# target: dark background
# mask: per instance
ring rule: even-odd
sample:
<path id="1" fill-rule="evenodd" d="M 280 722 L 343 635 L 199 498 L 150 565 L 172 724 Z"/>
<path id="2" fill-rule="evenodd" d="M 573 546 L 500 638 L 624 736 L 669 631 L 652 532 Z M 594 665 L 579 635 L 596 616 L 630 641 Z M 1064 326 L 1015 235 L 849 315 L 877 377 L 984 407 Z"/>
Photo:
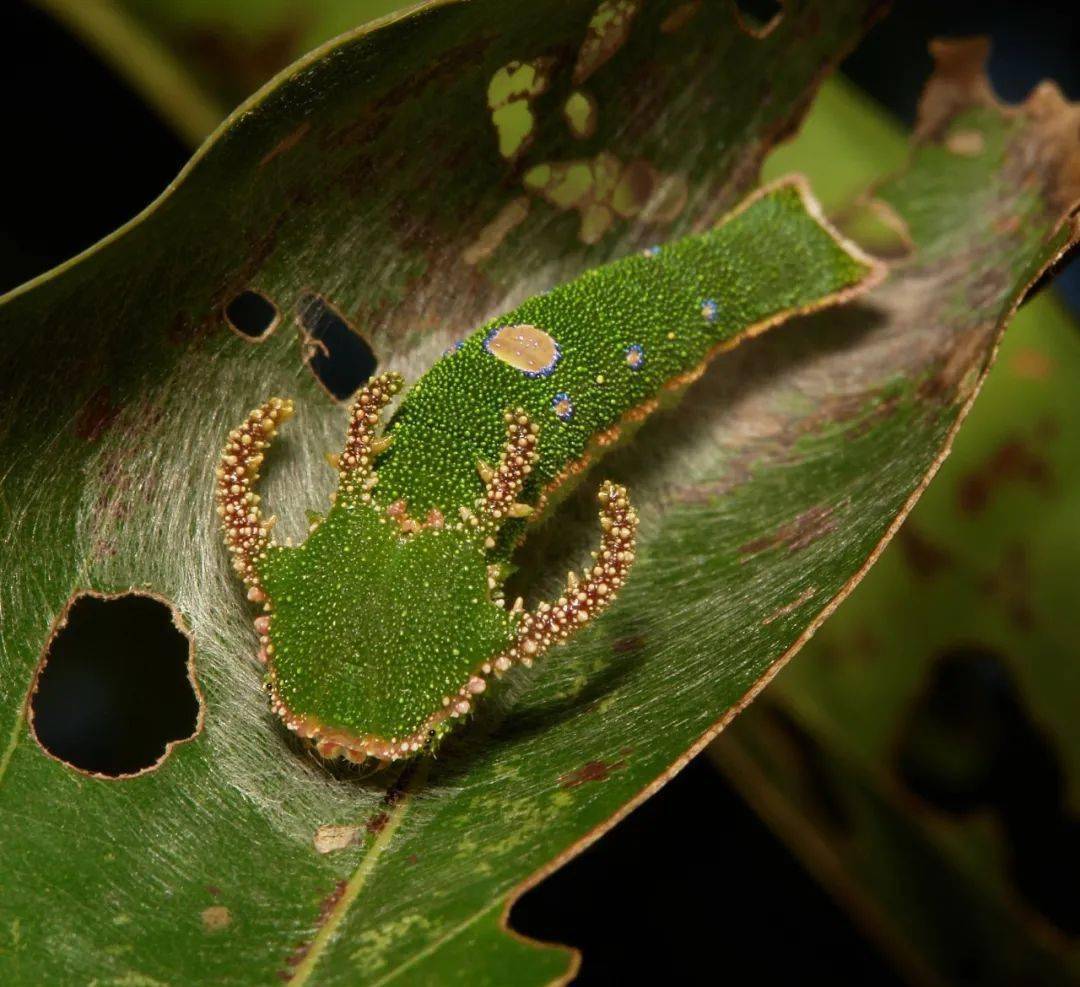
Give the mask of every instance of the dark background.
<path id="1" fill-rule="evenodd" d="M 585 951 L 579 984 L 651 981 L 697 982 L 736 978 L 750 956 L 757 981 L 799 980 L 886 984 L 898 982 L 887 963 L 740 800 L 706 758 L 700 758 L 596 845 L 524 897 L 513 909 L 513 925 L 530 936 L 572 944 Z M 2 64 L 4 101 L 3 209 L 0 213 L 0 291 L 4 291 L 69 258 L 125 222 L 155 198 L 188 158 L 188 149 L 126 85 L 48 17 L 19 0 L 0 0 L 0 33 L 8 55 Z M 1001 96 L 1019 101 L 1041 77 L 1054 77 L 1072 99 L 1080 97 L 1080 3 L 1048 0 L 971 2 L 900 1 L 844 65 L 844 72 L 909 125 L 913 119 L 918 94 L 932 67 L 925 43 L 937 35 L 990 34 L 995 42 L 990 74 Z M 1072 263 L 1058 282 L 1075 311 L 1080 311 L 1080 265 Z M 723 834 L 724 853 L 713 852 L 719 834 Z"/>

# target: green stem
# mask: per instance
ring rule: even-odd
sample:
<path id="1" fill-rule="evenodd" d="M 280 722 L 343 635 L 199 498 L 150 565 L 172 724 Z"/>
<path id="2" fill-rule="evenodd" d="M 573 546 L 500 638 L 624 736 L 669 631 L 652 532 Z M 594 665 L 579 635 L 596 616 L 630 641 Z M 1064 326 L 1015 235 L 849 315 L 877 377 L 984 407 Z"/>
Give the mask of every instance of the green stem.
<path id="1" fill-rule="evenodd" d="M 191 146 L 198 146 L 226 115 L 224 109 L 196 83 L 177 59 L 148 32 L 110 0 L 32 0 L 40 7 L 98 51 L 158 112 Z"/>
<path id="2" fill-rule="evenodd" d="M 333 939 L 339 927 L 359 895 L 410 808 L 412 792 L 422 785 L 427 772 L 427 764 L 421 764 L 414 769 L 401 789 L 398 797 L 389 811 L 389 819 L 374 839 L 346 884 L 344 892 L 312 940 L 311 945 L 302 962 L 298 964 L 290 981 L 290 987 L 303 987 L 309 980 L 317 964 Z"/>

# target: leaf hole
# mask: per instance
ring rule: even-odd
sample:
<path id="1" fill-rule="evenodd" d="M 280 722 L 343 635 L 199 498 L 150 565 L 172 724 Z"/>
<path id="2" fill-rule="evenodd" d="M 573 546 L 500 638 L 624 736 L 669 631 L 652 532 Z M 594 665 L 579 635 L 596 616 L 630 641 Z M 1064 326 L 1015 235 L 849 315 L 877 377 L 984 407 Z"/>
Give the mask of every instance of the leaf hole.
<path id="1" fill-rule="evenodd" d="M 110 778 L 132 777 L 158 767 L 176 744 L 192 739 L 202 727 L 202 701 L 193 674 L 194 643 L 174 608 L 155 596 L 133 592 L 115 596 L 86 592 L 73 595 L 56 625 L 39 664 L 29 704 L 29 722 L 34 737 L 48 754 L 80 772 Z"/>
<path id="2" fill-rule="evenodd" d="M 304 361 L 319 382 L 336 401 L 347 401 L 361 386 L 373 376 L 378 364 L 372 346 L 324 299 L 313 292 L 303 296 L 297 306 L 297 318 L 304 337 Z"/>
<path id="3" fill-rule="evenodd" d="M 783 3 L 779 0 L 733 0 L 736 21 L 741 30 L 759 40 L 768 36 L 779 26 L 784 14 Z"/>
<path id="4" fill-rule="evenodd" d="M 253 289 L 246 289 L 238 294 L 226 305 L 224 313 L 227 323 L 231 329 L 248 341 L 261 341 L 269 335 L 280 321 L 280 314 L 276 306 L 265 294 Z"/>
<path id="5" fill-rule="evenodd" d="M 901 734 L 898 755 L 900 777 L 911 791 L 943 813 L 960 816 L 983 811 L 997 815 L 1008 851 L 1010 869 L 1016 892 L 1043 917 L 1063 931 L 1080 934 L 1080 905 L 1071 876 L 1080 869 L 1080 819 L 1069 811 L 1066 800 L 1064 769 L 1055 748 L 1029 714 L 1007 660 L 995 651 L 979 644 L 951 648 L 936 660 L 925 688 L 916 699 Z"/>

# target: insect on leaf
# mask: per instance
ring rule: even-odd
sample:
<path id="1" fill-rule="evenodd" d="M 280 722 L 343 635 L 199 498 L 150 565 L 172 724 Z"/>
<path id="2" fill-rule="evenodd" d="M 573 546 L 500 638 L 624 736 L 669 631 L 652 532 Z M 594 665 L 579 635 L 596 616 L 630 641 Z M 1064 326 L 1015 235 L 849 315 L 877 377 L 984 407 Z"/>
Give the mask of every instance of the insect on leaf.
<path id="1" fill-rule="evenodd" d="M 0 310 L 4 400 L 0 660 L 0 970 L 13 982 L 85 979 L 423 983 L 452 972 L 472 983 L 543 983 L 567 975 L 572 957 L 507 935 L 504 915 L 517 891 L 580 848 L 657 787 L 737 711 L 857 577 L 935 465 L 979 379 L 1010 307 L 1071 237 L 1058 173 L 1066 145 L 1039 115 L 964 103 L 946 108 L 904 183 L 943 192 L 908 219 L 918 252 L 865 302 L 801 320 L 736 348 L 604 462 L 605 474 L 634 491 L 641 531 L 634 576 L 602 619 L 491 697 L 472 722 L 404 776 L 330 770 L 280 726 L 267 708 L 245 594 L 230 572 L 213 508 L 213 468 L 227 432 L 269 394 L 291 395 L 300 410 L 265 477 L 280 539 L 304 537 L 308 511 L 335 488 L 325 454 L 340 447 L 347 414 L 312 372 L 312 298 L 367 343 L 382 370 L 415 380 L 463 333 L 594 266 L 711 226 L 748 193 L 767 147 L 794 125 L 816 81 L 853 42 L 867 15 L 862 3 L 792 4 L 765 38 L 745 33 L 724 4 L 702 4 L 670 21 L 676 4 L 644 4 L 613 34 L 607 6 L 553 0 L 518 11 L 499 1 L 429 6 L 371 32 L 344 38 L 292 68 L 244 108 L 149 211 L 91 252 L 6 298 Z M 144 773 L 116 780 L 88 775 L 45 753 L 26 721 L 35 675 L 73 592 L 125 593 L 135 589 L 170 602 L 192 642 L 202 728 Z M 508 585 L 541 599 L 588 559 L 596 517 L 587 483 L 515 555 Z M 259 291 L 281 317 L 255 336 L 231 329 L 225 309 L 243 291 Z M 582 139 L 562 110 L 578 90 L 595 100 L 595 130 Z M 984 134 L 981 156 L 955 155 L 941 142 L 956 125 Z M 522 102 L 505 134 L 505 103 Z"/>

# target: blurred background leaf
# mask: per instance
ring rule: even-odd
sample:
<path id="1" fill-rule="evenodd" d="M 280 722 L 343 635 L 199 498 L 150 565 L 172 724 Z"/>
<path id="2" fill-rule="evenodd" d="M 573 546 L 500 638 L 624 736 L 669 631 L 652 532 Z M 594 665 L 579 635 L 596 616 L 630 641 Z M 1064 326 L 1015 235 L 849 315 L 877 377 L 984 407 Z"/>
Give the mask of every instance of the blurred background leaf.
<path id="1" fill-rule="evenodd" d="M 873 571 L 758 704 L 715 742 L 711 755 L 733 784 L 914 983 L 1075 983 L 1080 973 L 1080 919 L 1074 881 L 1080 870 L 1080 732 L 1076 715 L 1080 694 L 1076 655 L 1080 614 L 1075 606 L 1076 546 L 1080 541 L 1080 431 L 1074 410 L 1080 370 L 1080 334 L 1074 315 L 1048 290 L 1022 307 L 1003 343 L 994 369 L 946 464 Z M 798 138 L 770 156 L 765 175 L 801 168 L 836 209 L 870 172 L 907 153 L 902 131 L 852 87 L 837 79 L 826 86 Z"/>
<path id="2" fill-rule="evenodd" d="M 33 0 L 100 53 L 194 148 L 225 118 L 228 112 L 289 63 L 329 39 L 410 4 L 399 0 L 210 0 Z"/>

